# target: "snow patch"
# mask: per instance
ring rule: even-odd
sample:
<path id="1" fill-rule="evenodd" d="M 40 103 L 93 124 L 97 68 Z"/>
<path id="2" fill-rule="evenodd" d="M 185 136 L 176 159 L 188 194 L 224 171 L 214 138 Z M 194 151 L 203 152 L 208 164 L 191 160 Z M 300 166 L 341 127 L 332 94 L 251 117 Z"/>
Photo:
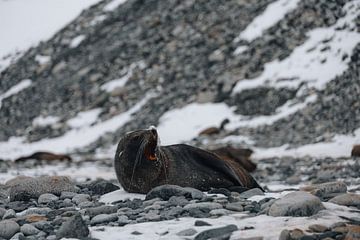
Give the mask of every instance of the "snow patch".
<path id="1" fill-rule="evenodd" d="M 125 3 L 128 0 L 112 0 L 111 2 L 104 6 L 103 10 L 106 11 L 112 11 L 116 9 L 121 5 Z"/>
<path id="2" fill-rule="evenodd" d="M 99 201 L 108 204 L 110 204 L 117 201 L 125 200 L 130 199 L 128 200 L 139 199 L 144 200 L 146 195 L 142 194 L 130 193 L 127 192 L 123 189 L 121 189 L 102 195 Z"/>
<path id="3" fill-rule="evenodd" d="M 155 97 L 155 94 L 149 93 L 140 101 L 127 111 L 119 114 L 109 119 L 91 126 L 87 126 L 70 130 L 70 131 L 59 137 L 47 139 L 43 139 L 39 141 L 30 143 L 25 142 L 25 137 L 12 137 L 6 142 L 0 142 L 0 156 L 5 156 L 8 158 L 16 158 L 20 156 L 31 154 L 37 151 L 48 151 L 66 153 L 88 145 L 95 141 L 107 132 L 112 132 L 121 127 L 126 123 L 131 120 L 133 114 L 140 110 L 151 98 Z"/>
<path id="4" fill-rule="evenodd" d="M 275 157 L 282 157 L 286 156 L 299 157 L 309 156 L 318 157 L 335 157 L 333 158 L 342 157 L 350 157 L 352 148 L 356 144 L 360 144 L 360 128 L 355 131 L 353 135 L 335 135 L 331 142 L 322 142 L 311 144 L 304 145 L 297 148 L 289 148 L 287 144 L 279 147 L 269 148 L 254 148 L 255 151 L 252 157 L 255 159 L 261 159 Z"/>
<path id="5" fill-rule="evenodd" d="M 302 102 L 297 102 L 291 99 L 282 106 L 278 107 L 273 115 L 258 116 L 250 118 L 245 116 L 234 114 L 234 107 L 230 107 L 224 103 L 205 103 L 207 104 L 192 103 L 180 109 L 174 109 L 167 112 L 160 118 L 159 123 L 158 130 L 161 141 L 165 144 L 173 144 L 188 141 L 198 136 L 199 132 L 209 127 L 218 127 L 222 121 L 226 118 L 230 120 L 230 122 L 225 129 L 232 130 L 242 127 L 256 127 L 262 125 L 269 125 L 280 119 L 284 118 L 306 107 L 310 103 L 316 101 L 316 95 L 311 95 Z M 244 140 L 250 143 L 249 139 L 243 138 L 245 137 L 231 136 L 218 141 L 225 142 L 229 142 L 232 140 Z M 177 131 L 177 129 L 181 129 L 181 131 Z"/>
<path id="6" fill-rule="evenodd" d="M 32 122 L 33 126 L 37 126 L 42 127 L 52 125 L 58 122 L 59 122 L 60 118 L 55 116 L 49 116 L 43 117 L 45 116 L 39 116 L 35 118 L 34 118 Z"/>
<path id="7" fill-rule="evenodd" d="M 275 60 L 266 64 L 263 72 L 258 78 L 240 80 L 233 89 L 233 94 L 238 93 L 246 89 L 250 89 L 265 85 L 280 88 L 284 87 L 293 88 L 297 88 L 302 84 L 306 84 L 308 88 L 315 88 L 319 90 L 323 89 L 329 81 L 342 74 L 348 69 L 348 65 L 352 51 L 360 41 L 360 33 L 354 30 L 354 21 L 359 14 L 360 5 L 360 1 L 353 1 L 348 3 L 344 6 L 345 16 L 337 21 L 337 23 L 331 27 L 314 29 L 307 33 L 308 38 L 306 42 L 294 49 L 290 56 L 281 61 Z M 349 57 L 344 59 L 344 55 Z"/>
<path id="8" fill-rule="evenodd" d="M 36 61 L 41 65 L 45 64 L 51 61 L 51 57 L 49 56 L 40 55 L 36 55 L 35 57 L 35 61 Z"/>
<path id="9" fill-rule="evenodd" d="M 312 224 L 321 224 L 327 226 L 343 220 L 338 216 L 345 216 L 351 218 L 356 217 L 359 213 L 351 212 L 350 208 L 338 206 L 334 204 L 324 203 L 326 210 L 322 210 L 316 217 L 273 217 L 265 215 L 261 215 L 253 217 L 249 217 L 246 213 L 238 213 L 233 215 L 214 218 L 195 219 L 190 217 L 173 220 L 157 222 L 150 222 L 135 224 L 130 224 L 120 227 L 90 227 L 91 237 L 110 240 L 115 239 L 135 239 L 139 240 L 156 239 L 183 239 L 183 236 L 178 236 L 175 234 L 185 229 L 194 228 L 199 233 L 205 230 L 225 226 L 231 224 L 237 225 L 239 229 L 232 234 L 231 238 L 234 239 L 258 237 L 264 237 L 264 240 L 271 240 L 278 239 L 282 230 L 287 229 L 293 229 L 297 228 L 305 230 Z M 196 220 L 204 220 L 213 226 L 205 226 L 197 227 L 193 225 Z M 143 233 L 140 235 L 133 235 L 134 230 Z M 250 226 L 255 227 L 252 229 L 244 228 Z M 263 232 L 266 228 L 266 233 Z"/>
<path id="10" fill-rule="evenodd" d="M 94 109 L 77 113 L 77 114 L 75 117 L 68 120 L 67 123 L 71 128 L 79 128 L 87 126 L 89 126 L 97 121 L 98 117 L 101 112 L 101 108 L 97 108 L 95 109 Z"/>
<path id="11" fill-rule="evenodd" d="M 12 87 L 4 93 L 0 95 L 0 107 L 1 109 L 2 101 L 3 100 L 14 95 L 27 88 L 32 84 L 32 81 L 29 79 L 25 79 L 20 82 Z"/>
<path id="12" fill-rule="evenodd" d="M 138 67 L 143 70 L 146 66 L 144 61 L 140 61 L 138 62 L 132 63 L 129 67 L 124 69 L 120 72 L 122 76 L 121 78 L 112 80 L 102 85 L 100 88 L 105 91 L 110 92 L 117 88 L 123 87 L 131 77 L 133 74 L 134 69 Z"/>
<path id="13" fill-rule="evenodd" d="M 239 55 L 246 51 L 248 48 L 248 46 L 247 46 L 241 45 L 243 46 L 239 46 L 235 49 L 233 54 L 235 55 Z"/>
<path id="14" fill-rule="evenodd" d="M 85 35 L 80 35 L 72 39 L 69 45 L 70 48 L 75 48 L 79 46 L 80 44 L 86 37 Z"/>
<path id="15" fill-rule="evenodd" d="M 94 17 L 94 19 L 90 22 L 90 26 L 94 26 L 103 21 L 106 19 L 106 15 L 101 15 Z"/>
<path id="16" fill-rule="evenodd" d="M 256 17 L 238 37 L 233 41 L 237 42 L 243 39 L 243 40 L 252 41 L 257 38 L 261 36 L 263 32 L 270 28 L 284 18 L 287 13 L 295 9 L 300 1 L 301 0 L 277 0 L 267 6 L 263 13 Z"/>
<path id="17" fill-rule="evenodd" d="M 0 173 L 0 183 L 4 183 L 9 180 L 17 176 L 21 175 L 34 177 L 47 175 L 48 176 L 67 176 L 75 181 L 80 182 L 90 179 L 92 180 L 101 179 L 109 180 L 116 179 L 115 173 L 112 166 L 107 166 L 99 165 L 94 162 L 89 162 L 83 163 L 79 166 L 69 166 L 65 163 L 60 163 L 60 162 L 55 165 L 40 165 L 29 168 L 9 168 L 6 173 Z"/>
<path id="18" fill-rule="evenodd" d="M 235 117 L 232 109 L 228 107 L 225 103 L 208 103 L 202 104 L 196 103 L 192 103 L 180 109 L 174 109 L 167 112 L 159 119 L 159 125 L 157 129 L 162 143 L 167 145 L 168 144 L 174 144 L 193 139 L 193 138 L 197 137 L 199 132 L 207 127 L 218 126 L 225 118 L 234 119 Z"/>

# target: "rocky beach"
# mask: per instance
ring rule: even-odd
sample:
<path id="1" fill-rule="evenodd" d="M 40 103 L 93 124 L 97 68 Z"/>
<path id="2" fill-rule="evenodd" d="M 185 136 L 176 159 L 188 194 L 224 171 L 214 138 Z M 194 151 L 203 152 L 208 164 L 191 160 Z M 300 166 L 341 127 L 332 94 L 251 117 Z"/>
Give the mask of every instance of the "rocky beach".
<path id="1" fill-rule="evenodd" d="M 50 29 L 53 34 L 42 35 L 30 45 L 19 46 L 17 51 L 4 51 L 11 30 L 4 27 L 0 51 L 0 239 L 147 239 L 318 240 L 360 239 L 360 157 L 351 149 L 360 142 L 360 1 L 270 0 L 253 1 L 241 0 L 222 1 L 188 0 L 145 1 L 137 0 L 96 0 L 74 7 L 66 20 Z M 251 174 L 266 192 L 256 188 L 240 193 L 221 188 L 203 192 L 192 188 L 169 185 L 156 187 L 146 194 L 126 193 L 116 178 L 113 164 L 117 144 L 126 132 L 147 128 L 155 125 L 162 145 L 182 143 L 211 150 L 223 147 L 251 149 L 250 158 L 256 168 Z M 20 0 L 0 1 L 0 13 L 13 12 Z M 57 153 L 50 159 L 39 159 L 33 154 L 41 152 Z M 11 21 L 0 14 L 0 22 Z M 41 0 L 30 7 L 33 12 Z M 17 21 L 27 21 L 20 14 Z"/>

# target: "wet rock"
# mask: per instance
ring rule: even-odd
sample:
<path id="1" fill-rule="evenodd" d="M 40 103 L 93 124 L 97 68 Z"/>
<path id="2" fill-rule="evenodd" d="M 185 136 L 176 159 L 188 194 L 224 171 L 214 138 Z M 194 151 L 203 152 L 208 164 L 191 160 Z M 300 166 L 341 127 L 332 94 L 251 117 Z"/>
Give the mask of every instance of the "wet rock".
<path id="1" fill-rule="evenodd" d="M 40 195 L 38 199 L 38 203 L 41 204 L 46 204 L 52 201 L 56 201 L 60 198 L 54 195 L 55 194 L 46 193 L 41 195 Z"/>
<path id="2" fill-rule="evenodd" d="M 118 219 L 118 215 L 116 214 L 102 214 L 98 215 L 92 218 L 90 224 L 93 225 L 105 223 L 117 221 Z"/>
<path id="3" fill-rule="evenodd" d="M 229 203 L 224 207 L 227 209 L 233 211 L 241 212 L 245 210 L 244 209 L 241 202 L 232 202 L 234 203 Z"/>
<path id="4" fill-rule="evenodd" d="M 325 226 L 320 224 L 315 224 L 311 225 L 308 227 L 311 232 L 315 232 L 318 233 L 327 231 L 329 229 Z"/>
<path id="5" fill-rule="evenodd" d="M 273 216 L 311 216 L 315 214 L 324 208 L 319 198 L 306 192 L 300 191 L 298 192 L 293 192 L 286 195 L 280 199 L 276 200 L 271 206 L 269 210 L 268 215 Z"/>
<path id="6" fill-rule="evenodd" d="M 212 225 L 206 222 L 207 221 L 200 220 L 196 220 L 194 224 L 196 226 L 210 226 Z"/>
<path id="7" fill-rule="evenodd" d="M 208 202 L 202 202 L 198 203 L 192 203 L 185 206 L 184 205 L 184 210 L 186 210 L 197 209 L 210 211 L 211 210 L 218 209 L 222 208 L 222 205 L 218 203 Z"/>
<path id="8" fill-rule="evenodd" d="M 360 207 L 360 196 L 359 194 L 351 193 L 347 193 L 335 197 L 329 200 L 329 202 L 341 205 L 348 206 Z"/>
<path id="9" fill-rule="evenodd" d="M 39 234 L 38 233 L 41 231 L 32 225 L 30 224 L 25 224 L 20 227 L 20 231 L 26 236 Z"/>
<path id="10" fill-rule="evenodd" d="M 351 225 L 349 226 L 348 227 L 348 231 L 345 237 L 345 240 L 351 240 L 360 239 L 360 226 L 358 225 Z"/>
<path id="11" fill-rule="evenodd" d="M 75 216 L 71 217 L 66 221 L 63 223 L 59 229 L 56 234 L 57 239 L 66 238 L 84 238 L 88 236 L 89 234 L 89 230 L 86 224 L 83 220 L 81 216 L 82 215 L 76 214 Z"/>
<path id="12" fill-rule="evenodd" d="M 228 225 L 224 227 L 223 227 L 206 230 L 202 232 L 195 236 L 194 240 L 205 240 L 209 239 L 222 237 L 229 236 L 235 231 L 238 230 L 237 226 L 235 225 Z"/>
<path id="13" fill-rule="evenodd" d="M 116 206 L 102 205 L 104 206 L 102 206 L 91 208 L 86 209 L 86 213 L 91 217 L 93 217 L 100 214 L 109 214 L 116 213 L 118 209 Z"/>
<path id="14" fill-rule="evenodd" d="M 295 230 L 291 230 L 290 233 L 290 238 L 296 240 L 300 239 L 305 235 L 303 231 L 300 229 L 293 229 Z"/>
<path id="15" fill-rule="evenodd" d="M 181 236 L 192 236 L 196 234 L 197 232 L 195 229 L 191 228 L 187 229 L 185 229 L 177 233 L 176 234 L 176 235 Z"/>
<path id="16" fill-rule="evenodd" d="M 3 219 L 8 219 L 15 218 L 16 216 L 16 214 L 14 210 L 12 209 L 8 209 L 5 213 L 3 217 Z"/>
<path id="17" fill-rule="evenodd" d="M 9 239 L 16 233 L 19 232 L 20 228 L 20 226 L 15 222 L 11 220 L 2 220 L 4 221 L 0 221 L 0 238 Z"/>
<path id="18" fill-rule="evenodd" d="M 90 199 L 90 195 L 88 194 L 76 194 L 72 199 L 73 202 L 78 205 L 79 204 L 83 202 L 88 202 Z"/>
<path id="19" fill-rule="evenodd" d="M 87 188 L 91 191 L 94 193 L 92 194 L 102 195 L 119 189 L 119 187 L 108 181 L 104 180 L 100 179 L 102 180 L 96 180 L 89 183 L 83 184 L 82 187 L 86 187 Z"/>
<path id="20" fill-rule="evenodd" d="M 261 189 L 257 188 L 252 188 L 254 189 L 251 189 L 241 193 L 240 196 L 242 198 L 246 198 L 244 199 L 250 198 L 257 195 L 264 195 L 264 193 Z"/>
<path id="21" fill-rule="evenodd" d="M 146 200 L 148 200 L 154 198 L 160 198 L 164 200 L 168 200 L 173 196 L 183 196 L 187 198 L 194 199 L 201 199 L 205 197 L 204 193 L 196 189 L 192 188 L 184 188 L 179 186 L 173 185 L 164 185 L 156 187 L 154 189 L 150 190 L 150 191 L 146 196 Z"/>
<path id="22" fill-rule="evenodd" d="M 0 219 L 2 219 L 6 212 L 6 209 L 0 207 Z"/>
<path id="23" fill-rule="evenodd" d="M 71 192 L 63 191 L 65 192 L 61 192 L 60 199 L 62 200 L 67 199 L 65 198 L 71 199 L 78 193 L 74 192 Z"/>
<path id="24" fill-rule="evenodd" d="M 55 176 L 51 177 L 47 176 L 35 178 L 28 178 L 20 179 L 16 180 L 16 183 L 12 183 L 10 190 L 10 201 L 27 201 L 32 198 L 36 199 L 42 194 L 47 193 L 51 193 L 56 195 L 60 195 L 64 191 L 76 191 L 75 185 L 72 183 L 68 177 Z"/>
<path id="25" fill-rule="evenodd" d="M 347 187 L 345 183 L 341 182 L 330 182 L 326 183 L 307 186 L 300 188 L 301 191 L 305 191 L 309 192 L 314 195 L 323 199 L 333 197 L 342 193 L 346 193 L 347 189 Z"/>
<path id="26" fill-rule="evenodd" d="M 286 229 L 285 229 L 281 231 L 279 238 L 279 240 L 289 240 L 291 239 L 290 235 L 290 231 Z"/>

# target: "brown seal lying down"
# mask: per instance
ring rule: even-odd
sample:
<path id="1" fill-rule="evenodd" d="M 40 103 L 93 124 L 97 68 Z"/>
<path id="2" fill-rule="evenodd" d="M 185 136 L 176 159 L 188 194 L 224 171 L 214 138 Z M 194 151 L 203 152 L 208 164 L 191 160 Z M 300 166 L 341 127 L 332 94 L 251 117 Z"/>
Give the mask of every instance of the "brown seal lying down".
<path id="1" fill-rule="evenodd" d="M 226 160 L 233 160 L 238 162 L 243 168 L 249 172 L 254 172 L 257 166 L 256 163 L 253 163 L 250 158 L 253 152 L 251 149 L 245 148 L 237 148 L 230 146 L 223 146 L 225 147 L 220 147 L 215 149 L 209 150 L 219 156 L 221 159 Z"/>
<path id="2" fill-rule="evenodd" d="M 115 169 L 118 180 L 127 192 L 146 193 L 153 188 L 160 185 L 167 184 L 178 185 L 184 187 L 192 187 L 206 192 L 212 188 L 223 188 L 240 187 L 249 189 L 252 188 L 261 188 L 251 175 L 236 161 L 229 159 L 222 160 L 216 155 L 210 152 L 184 144 L 171 145 L 167 146 L 159 146 L 159 141 L 158 134 L 155 128 L 151 127 L 150 129 L 131 132 L 125 135 L 120 141 L 118 145 L 115 157 Z"/>
<path id="3" fill-rule="evenodd" d="M 63 160 L 67 161 L 71 161 L 72 160 L 70 156 L 61 154 L 56 154 L 49 152 L 35 152 L 34 154 L 16 159 L 15 158 L 15 162 L 20 162 L 25 161 L 30 159 L 41 160 L 45 160 L 50 161 L 55 160 L 59 160 L 63 161 Z"/>
<path id="4" fill-rule="evenodd" d="M 218 134 L 224 130 L 226 124 L 227 125 L 230 121 L 229 119 L 225 119 L 221 122 L 220 127 L 210 127 L 203 130 L 197 135 L 201 136 L 205 135 L 209 136 Z"/>
<path id="5" fill-rule="evenodd" d="M 360 157 L 360 144 L 358 145 L 354 145 L 352 151 L 351 152 L 351 156 L 356 157 Z"/>

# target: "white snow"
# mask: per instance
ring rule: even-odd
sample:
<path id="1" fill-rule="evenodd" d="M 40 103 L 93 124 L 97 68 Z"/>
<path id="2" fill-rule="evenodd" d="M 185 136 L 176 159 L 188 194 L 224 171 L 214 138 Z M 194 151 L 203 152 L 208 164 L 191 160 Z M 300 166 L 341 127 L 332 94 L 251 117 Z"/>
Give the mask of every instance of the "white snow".
<path id="1" fill-rule="evenodd" d="M 36 61 L 41 65 L 45 64 L 51 61 L 51 57 L 50 56 L 40 55 L 36 55 L 35 58 Z"/>
<path id="2" fill-rule="evenodd" d="M 111 2 L 106 5 L 105 6 L 103 9 L 105 11 L 112 11 L 116 9 L 121 5 L 125 3 L 128 0 L 112 0 Z"/>
<path id="3" fill-rule="evenodd" d="M 44 175 L 51 176 L 67 176 L 76 181 L 81 182 L 90 179 L 94 180 L 99 179 L 111 180 L 116 178 L 114 170 L 112 166 L 107 166 L 99 165 L 94 162 L 81 163 L 81 167 L 77 166 L 69 166 L 65 163 L 60 163 L 49 165 L 39 165 L 34 167 L 28 168 L 9 168 L 6 173 L 0 173 L 0 183 L 4 183 L 9 180 L 17 176 L 21 175 L 35 177 Z"/>
<path id="4" fill-rule="evenodd" d="M 60 118 L 55 116 L 39 116 L 35 118 L 34 118 L 32 122 L 33 125 L 35 126 L 39 126 L 41 127 L 55 124 L 55 123 L 59 122 Z"/>
<path id="5" fill-rule="evenodd" d="M 98 117 L 101 112 L 101 108 L 96 108 L 90 110 L 77 113 L 77 115 L 73 118 L 68 120 L 67 123 L 70 127 L 75 128 L 79 128 L 87 126 L 89 126 L 97 121 Z"/>
<path id="6" fill-rule="evenodd" d="M 99 23 L 100 23 L 106 19 L 106 15 L 99 15 L 95 17 L 94 18 L 90 23 L 91 26 L 93 26 Z"/>
<path id="7" fill-rule="evenodd" d="M 6 142 L 0 142 L 0 156 L 5 156 L 8 158 L 16 158 L 20 156 L 27 155 L 37 151 L 46 151 L 66 153 L 78 148 L 86 146 L 95 141 L 107 132 L 111 132 L 121 127 L 126 123 L 131 120 L 133 114 L 140 110 L 152 97 L 156 97 L 154 93 L 149 93 L 140 101 L 127 111 L 119 114 L 109 119 L 91 126 L 85 126 L 80 128 L 72 129 L 60 137 L 45 139 L 36 142 L 26 143 L 24 137 L 12 137 Z"/>
<path id="8" fill-rule="evenodd" d="M 337 21 L 337 23 L 331 27 L 314 29 L 307 33 L 308 38 L 305 43 L 294 49 L 290 56 L 280 61 L 275 60 L 266 64 L 263 72 L 259 77 L 252 79 L 244 79 L 239 81 L 233 89 L 233 93 L 238 93 L 244 90 L 266 85 L 274 87 L 284 87 L 297 88 L 304 82 L 308 88 L 315 88 L 319 90 L 323 89 L 327 83 L 347 70 L 350 58 L 342 59 L 344 55 L 350 56 L 354 48 L 360 41 L 360 33 L 353 30 L 354 26 L 354 21 L 360 12 L 360 1 L 353 1 L 348 3 L 344 6 L 345 16 Z M 345 26 L 345 28 L 341 29 L 338 28 Z"/>
<path id="9" fill-rule="evenodd" d="M 230 122 L 225 129 L 232 130 L 241 127 L 256 127 L 262 125 L 269 125 L 282 118 L 284 118 L 306 107 L 310 103 L 316 101 L 316 95 L 311 95 L 302 102 L 297 103 L 292 100 L 290 100 L 283 105 L 276 109 L 275 114 L 263 116 L 256 116 L 251 118 L 240 115 L 234 114 L 234 108 L 230 107 L 224 103 L 208 103 L 202 104 L 196 103 L 192 103 L 179 109 L 174 109 L 167 112 L 160 118 L 159 123 L 158 130 L 161 141 L 165 145 L 178 143 L 190 140 L 198 136 L 200 131 L 213 126 L 218 127 L 225 118 L 229 118 Z M 226 142 L 230 142 L 231 138 L 239 138 L 235 140 L 250 140 L 245 138 L 241 139 L 237 136 L 233 136 L 219 141 Z M 181 131 L 177 131 L 177 129 L 181 129 Z"/>
<path id="10" fill-rule="evenodd" d="M 226 118 L 232 119 L 235 117 L 232 109 L 228 107 L 225 103 L 208 103 L 202 104 L 196 103 L 192 103 L 180 109 L 174 109 L 167 112 L 159 119 L 159 125 L 157 128 L 162 143 L 166 145 L 170 144 L 181 143 L 179 142 L 190 140 L 198 136 L 198 133 L 205 128 L 214 126 L 218 127 L 222 121 Z"/>
<path id="11" fill-rule="evenodd" d="M 280 20 L 284 18 L 287 13 L 295 9 L 300 1 L 301 0 L 277 0 L 267 6 L 263 13 L 256 17 L 238 37 L 233 41 L 237 42 L 243 39 L 249 41 L 249 42 L 261 36 L 263 32 L 270 28 L 280 21 Z"/>
<path id="12" fill-rule="evenodd" d="M 2 100 L 3 100 L 14 95 L 27 88 L 32 84 L 32 81 L 30 79 L 27 79 L 23 80 L 17 84 L 13 86 L 4 93 L 0 94 L 0 109 L 2 104 Z"/>
<path id="13" fill-rule="evenodd" d="M 13 58 L 3 59 L 7 55 L 12 55 L 17 51 L 25 51 L 29 48 L 35 46 L 41 41 L 45 41 L 49 39 L 57 32 L 64 27 L 79 15 L 82 10 L 101 1 L 101 0 L 24 0 L 12 0 L 10 1 L 0 0 L 0 27 L 1 31 L 0 44 L 0 60 L 0 71 L 6 68 L 10 63 Z"/>
<path id="14" fill-rule="evenodd" d="M 244 52 L 248 49 L 248 46 L 240 45 L 242 46 L 239 46 L 235 49 L 233 54 L 235 55 L 239 55 Z"/>
<path id="15" fill-rule="evenodd" d="M 144 69 L 146 65 L 145 65 L 144 61 L 137 61 L 139 62 L 132 63 L 129 67 L 124 69 L 120 72 L 122 76 L 121 78 L 112 80 L 102 85 L 100 88 L 105 91 L 110 92 L 117 88 L 123 87 L 131 77 L 135 68 L 138 67 L 141 69 Z"/>
<path id="16" fill-rule="evenodd" d="M 129 193 L 124 190 L 125 189 L 121 189 L 102 195 L 99 201 L 108 204 L 110 204 L 116 201 L 131 199 L 130 200 L 136 199 L 135 198 L 144 200 L 146 195 L 144 194 Z"/>
<path id="17" fill-rule="evenodd" d="M 348 157 L 350 156 L 353 145 L 360 144 L 360 128 L 355 131 L 353 135 L 335 135 L 331 142 L 321 142 L 313 144 L 309 144 L 301 146 L 297 148 L 288 148 L 288 145 L 284 145 L 279 147 L 269 148 L 255 148 L 255 152 L 252 157 L 255 159 L 260 159 L 277 156 L 278 157 L 286 156 L 299 157 L 307 156 L 322 157 L 328 157 L 326 156 L 335 157 Z"/>
<path id="18" fill-rule="evenodd" d="M 79 35 L 72 39 L 69 45 L 70 48 L 75 48 L 79 46 L 80 44 L 86 37 L 85 35 Z"/>
<path id="19" fill-rule="evenodd" d="M 323 210 L 314 217 L 273 217 L 265 215 L 261 215 L 253 217 L 249 217 L 246 213 L 239 213 L 227 216 L 216 218 L 197 219 L 189 217 L 166 221 L 141 223 L 137 224 L 129 224 L 122 227 L 90 227 L 91 236 L 100 239 L 116 240 L 129 239 L 145 240 L 150 239 L 184 239 L 184 236 L 178 236 L 175 234 L 185 229 L 194 228 L 199 233 L 205 230 L 225 226 L 231 224 L 237 225 L 239 229 L 232 234 L 231 239 L 258 237 L 264 236 L 264 240 L 271 240 L 278 239 L 281 231 L 285 229 L 293 229 L 298 228 L 303 230 L 307 229 L 309 225 L 316 224 L 321 224 L 327 226 L 342 220 L 339 216 L 344 216 L 352 218 L 357 216 L 359 213 L 351 212 L 350 208 L 344 207 L 329 203 L 324 203 L 326 210 Z M 193 225 L 196 220 L 204 220 L 213 226 L 207 226 L 197 227 Z M 130 234 L 135 231 L 141 232 L 141 235 L 136 235 Z M 254 227 L 254 229 L 244 229 L 250 226 Z"/>

